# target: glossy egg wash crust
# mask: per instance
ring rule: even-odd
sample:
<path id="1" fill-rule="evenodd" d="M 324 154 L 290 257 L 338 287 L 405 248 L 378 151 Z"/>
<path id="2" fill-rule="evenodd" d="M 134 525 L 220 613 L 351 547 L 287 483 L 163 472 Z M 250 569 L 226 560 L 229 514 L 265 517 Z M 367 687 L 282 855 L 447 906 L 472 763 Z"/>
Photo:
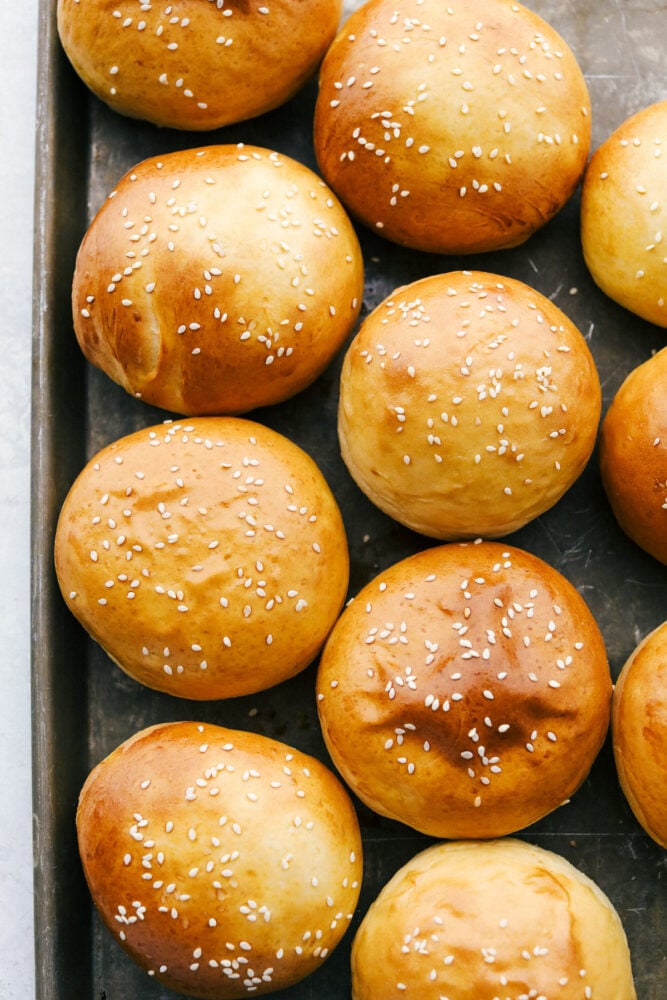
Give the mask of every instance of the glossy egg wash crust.
<path id="1" fill-rule="evenodd" d="M 325 370 L 355 325 L 363 297 L 364 268 L 358 238 L 339 201 L 315 173 L 297 161 L 267 149 L 238 144 L 183 150 L 143 161 L 124 175 L 94 217 L 79 247 L 73 282 L 72 299 L 75 334 L 86 357 L 134 397 L 177 414 L 238 414 L 285 400 L 308 386 Z"/>
<path id="2" fill-rule="evenodd" d="M 191 722 L 156 725 L 129 738 L 92 771 L 81 792 L 77 814 L 78 843 L 85 874 L 99 914 L 117 941 L 142 968 L 170 989 L 213 1000 L 259 995 L 288 987 L 319 967 L 346 932 L 358 900 L 362 873 L 361 844 L 357 819 L 347 793 L 334 776 L 317 760 L 267 737 Z"/>
<path id="3" fill-rule="evenodd" d="M 584 171 L 591 139 L 590 100 L 584 76 L 570 48 L 552 27 L 525 6 L 505 0 L 452 0 L 407 0 L 399 5 L 392 0 L 370 0 L 349 16 L 323 60 L 315 118 L 315 149 L 322 174 L 354 215 L 380 235 L 400 244 L 438 253 L 472 253 L 517 246 L 553 217 L 572 195 Z"/>
<path id="4" fill-rule="evenodd" d="M 489 842 L 459 841 L 433 845 L 406 863 L 391 879 L 368 910 L 355 937 L 352 954 L 352 1000 L 554 1000 L 636 1000 L 629 949 L 621 921 L 613 905 L 595 882 L 559 855 L 522 841 L 505 838 Z"/>
<path id="5" fill-rule="evenodd" d="M 194 131 L 214 128 L 255 117 L 284 103 L 298 91 L 314 73 L 323 54 L 336 33 L 342 10 L 342 0 L 205 0 L 57 0 L 57 24 L 62 45 L 73 66 L 86 85 L 104 102 L 121 114 L 173 128 Z"/>
<path id="6" fill-rule="evenodd" d="M 427 834 L 445 838 L 495 837 L 521 830 L 563 804 L 584 781 L 608 730 L 612 685 L 602 636 L 588 607 L 570 583 L 556 570 L 528 552 L 492 542 L 438 546 L 409 557 L 382 572 L 344 609 L 324 649 L 317 678 L 317 703 L 325 740 L 333 761 L 349 786 L 370 808 Z"/>
<path id="7" fill-rule="evenodd" d="M 603 292 L 622 306 L 648 321 L 662 327 L 667 327 L 667 101 L 662 101 L 644 108 L 621 124 L 593 154 L 584 179 L 581 206 L 581 237 L 585 260 L 593 278 Z"/>
<path id="8" fill-rule="evenodd" d="M 185 698 L 214 699 L 253 693 L 291 677 L 314 659 L 338 615 L 347 591 L 349 559 L 344 526 L 335 500 L 316 464 L 296 445 L 270 429 L 240 418 L 201 418 L 190 423 L 169 422 L 145 429 L 110 444 L 89 462 L 70 489 L 59 518 L 55 543 L 55 564 L 62 593 L 71 611 L 118 665 L 142 684 Z"/>
<path id="9" fill-rule="evenodd" d="M 601 387 L 594 360 L 582 334 L 554 303 L 522 282 L 482 272 L 459 271 L 428 277 L 396 290 L 365 319 L 347 351 L 341 373 L 338 430 L 342 454 L 351 475 L 367 496 L 390 517 L 423 534 L 443 540 L 503 536 L 521 527 L 555 504 L 583 471 L 594 449 L 601 408 Z"/>

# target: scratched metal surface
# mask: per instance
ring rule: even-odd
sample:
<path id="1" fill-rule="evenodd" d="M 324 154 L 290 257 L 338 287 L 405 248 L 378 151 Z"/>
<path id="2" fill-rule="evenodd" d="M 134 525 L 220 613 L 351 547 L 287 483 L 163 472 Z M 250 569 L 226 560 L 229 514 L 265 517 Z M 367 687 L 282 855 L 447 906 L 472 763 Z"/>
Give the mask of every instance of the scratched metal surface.
<path id="1" fill-rule="evenodd" d="M 191 717 L 268 734 L 327 760 L 317 723 L 313 692 L 315 666 L 272 691 L 227 703 L 192 704 L 142 689 L 113 666 L 67 614 L 57 592 L 50 560 L 55 519 L 66 490 L 88 457 L 109 441 L 165 416 L 134 400 L 82 361 L 72 335 L 69 292 L 74 256 L 88 221 L 121 174 L 145 156 L 209 142 L 244 141 L 275 148 L 315 167 L 310 128 L 316 92 L 314 81 L 285 107 L 249 123 L 193 137 L 118 118 L 85 91 L 61 53 L 55 33 L 55 0 L 42 0 L 35 255 L 35 324 L 33 541 L 34 755 L 37 977 L 38 1000 L 168 1000 L 175 996 L 137 971 L 100 924 L 90 904 L 76 853 L 74 813 L 78 791 L 90 767 L 137 729 L 157 721 Z M 608 742 L 572 803 L 519 835 L 560 853 L 596 880 L 619 910 L 631 946 L 638 996 L 643 1000 L 663 1000 L 667 993 L 667 856 L 639 828 L 620 793 Z M 665 343 L 665 333 L 620 309 L 596 289 L 583 266 L 578 235 L 577 195 L 560 215 L 521 249 L 463 260 L 404 251 L 360 230 L 367 271 L 363 314 L 399 285 L 425 275 L 467 266 L 520 278 L 554 300 L 584 332 L 599 368 L 606 407 L 627 373 Z M 614 678 L 638 641 L 667 617 L 667 571 L 629 542 L 616 526 L 603 494 L 595 454 L 581 478 L 557 506 L 508 539 L 552 563 L 577 586 L 601 625 Z M 593 149 L 632 112 L 667 96 L 663 57 L 667 43 L 667 6 L 632 0 L 533 0 L 529 5 L 559 29 L 576 53 L 589 84 L 593 107 Z M 291 437 L 314 456 L 331 484 L 345 517 L 352 559 L 351 595 L 382 568 L 430 543 L 386 519 L 361 496 L 341 464 L 334 428 L 340 358 L 318 382 L 294 401 L 252 415 Z M 378 891 L 398 867 L 430 841 L 401 825 L 380 818 L 358 805 L 365 850 L 365 879 L 353 929 L 319 972 L 281 995 L 292 1000 L 319 997 L 338 1000 L 349 996 L 349 949 L 355 926 Z"/>

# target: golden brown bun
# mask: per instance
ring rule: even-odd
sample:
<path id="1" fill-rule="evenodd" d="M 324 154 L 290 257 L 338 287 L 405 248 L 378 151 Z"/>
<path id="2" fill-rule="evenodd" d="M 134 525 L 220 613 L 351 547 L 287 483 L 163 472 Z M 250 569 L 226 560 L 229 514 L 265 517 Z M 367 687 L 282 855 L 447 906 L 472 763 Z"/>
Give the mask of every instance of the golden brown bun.
<path id="1" fill-rule="evenodd" d="M 119 666 L 142 684 L 185 698 L 214 700 L 263 690 L 296 674 L 314 659 L 338 615 L 347 591 L 349 562 L 344 525 L 333 495 L 314 461 L 296 445 L 273 430 L 240 418 L 202 418 L 185 423 L 167 423 L 136 432 L 109 445 L 92 458 L 70 489 L 59 518 L 55 541 L 55 565 L 63 596 L 73 614 Z"/>
<path id="2" fill-rule="evenodd" d="M 581 236 L 585 261 L 597 285 L 612 299 L 641 317 L 662 327 L 667 326 L 667 100 L 645 108 L 625 121 L 594 153 L 586 172 L 582 188 L 581 217 Z"/>
<path id="3" fill-rule="evenodd" d="M 133 395 L 172 412 L 190 414 L 240 413 L 282 401 L 307 387 L 328 365 L 355 324 L 363 297 L 363 262 L 357 236 L 338 200 L 312 171 L 295 160 L 266 149 L 240 144 L 184 150 L 145 160 L 126 174 L 95 216 L 78 251 L 72 295 L 75 332 L 85 356 Z"/>
<path id="4" fill-rule="evenodd" d="M 332 773 L 313 758 L 267 737 L 189 722 L 153 726 L 128 739 L 93 770 L 81 791 L 77 816 L 78 845 L 91 894 L 103 920 L 125 951 L 143 968 L 171 989 L 211 1000 L 259 995 L 288 987 L 319 967 L 347 930 L 359 895 L 362 859 L 358 823 L 348 795 Z"/>
<path id="5" fill-rule="evenodd" d="M 135 0 L 57 0 L 57 23 L 62 45 L 78 75 L 100 99 L 123 115 L 182 130 L 207 130 L 252 118 L 283 104 L 297 92 L 315 72 L 338 27 L 343 0 L 258 0 L 254 3 L 172 0 L 168 3 L 139 3 Z"/>
<path id="6" fill-rule="evenodd" d="M 620 673 L 615 687 L 612 705 L 612 728 L 614 753 L 620 785 L 636 818 L 646 832 L 662 847 L 667 848 L 667 803 L 665 799 L 665 788 L 667 781 L 667 620 L 645 637 L 628 659 Z"/>
<path id="7" fill-rule="evenodd" d="M 394 519 L 427 536 L 444 539 L 495 537 L 511 533 L 555 504 L 583 470 L 594 448 L 601 408 L 600 380 L 586 341 L 571 321 L 549 300 L 520 281 L 480 272 L 462 271 L 428 277 L 396 291 L 367 317 L 347 352 L 342 369 L 338 426 L 342 455 L 354 480 L 375 504 Z"/>
<path id="8" fill-rule="evenodd" d="M 499 1000 L 511 997 L 541 1000 L 584 1000 L 636 1000 L 628 943 L 618 914 L 610 900 L 593 881 L 559 855 L 517 840 L 512 839 L 487 842 L 457 842 L 432 846 L 404 865 L 384 888 L 368 912 L 353 942 L 353 1000 L 402 1000 L 413 997 L 422 1000 Z"/>
<path id="9" fill-rule="evenodd" d="M 599 457 L 601 476 L 613 512 L 620 526 L 632 540 L 660 562 L 667 564 L 667 347 L 630 372 L 618 390 L 602 422 L 599 443 Z"/>
<path id="10" fill-rule="evenodd" d="M 512 0 L 453 0 L 405 0 L 398 9 L 394 0 L 368 0 L 346 21 L 326 55 L 321 68 L 314 132 L 315 149 L 322 174 L 351 212 L 378 234 L 400 244 L 437 253 L 473 253 L 518 246 L 559 211 L 573 193 L 585 169 L 590 143 L 590 99 L 584 77 L 570 48 L 551 26 L 535 13 Z"/>
<path id="11" fill-rule="evenodd" d="M 605 738 L 610 716 L 611 682 L 602 636 L 586 604 L 571 584 L 556 570 L 529 553 L 493 542 L 438 546 L 405 559 L 382 572 L 358 594 L 341 615 L 323 651 L 317 679 L 318 706 L 323 732 L 332 760 L 351 789 L 373 810 L 432 836 L 447 838 L 491 838 L 520 830 L 563 804 L 582 784 Z"/>

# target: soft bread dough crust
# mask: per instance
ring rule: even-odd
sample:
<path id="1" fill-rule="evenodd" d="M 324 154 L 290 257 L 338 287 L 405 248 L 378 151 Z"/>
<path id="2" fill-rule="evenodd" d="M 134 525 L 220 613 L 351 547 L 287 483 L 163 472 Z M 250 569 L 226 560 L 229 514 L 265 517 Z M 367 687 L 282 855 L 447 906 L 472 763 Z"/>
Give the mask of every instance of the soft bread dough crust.
<path id="1" fill-rule="evenodd" d="M 517 832 L 562 805 L 582 784 L 605 739 L 609 724 L 612 684 L 602 636 L 592 614 L 578 592 L 558 571 L 530 553 L 494 542 L 440 545 L 413 555 L 384 570 L 346 605 L 322 652 L 317 679 L 317 703 L 323 734 L 332 760 L 349 787 L 371 809 L 428 835 L 446 838 L 491 838 Z"/>
<path id="2" fill-rule="evenodd" d="M 81 791 L 76 820 L 81 859 L 92 897 L 106 926 L 132 959 L 170 989 L 210 1000 L 230 1000 L 284 989 L 320 967 L 348 928 L 357 903 L 362 878 L 362 852 L 358 822 L 348 794 L 332 773 L 319 760 L 265 736 L 188 721 L 157 725 L 134 734 L 94 768 Z"/>
<path id="3" fill-rule="evenodd" d="M 623 531 L 638 545 L 661 563 L 667 564 L 667 347 L 663 349 L 630 372 L 618 390 L 602 421 L 599 439 L 599 461 L 602 480 L 612 510 Z"/>
<path id="4" fill-rule="evenodd" d="M 593 154 L 583 180 L 581 207 L 581 235 L 584 258 L 594 280 L 604 293 L 631 312 L 661 327 L 667 327 L 667 249 L 667 188 L 667 170 L 665 166 L 667 143 L 667 100 L 644 108 L 621 124 Z"/>
<path id="5" fill-rule="evenodd" d="M 565 206 L 584 173 L 590 144 L 590 98 L 584 76 L 570 48 L 552 27 L 527 7 L 509 0 L 404 0 L 398 8 L 394 0 L 370 0 L 353 13 L 342 27 L 322 62 L 314 125 L 315 150 L 322 174 L 354 216 L 381 236 L 400 244 L 435 253 L 463 254 L 503 249 L 521 244 Z"/>
<path id="6" fill-rule="evenodd" d="M 215 0 L 156 0 L 141 4 L 134 0 L 58 0 L 57 21 L 61 42 L 75 70 L 90 89 L 116 112 L 162 126 L 191 131 L 214 129 L 258 116 L 285 103 L 313 76 L 324 53 L 338 29 L 343 0 L 248 0 L 244 3 Z"/>
<path id="7" fill-rule="evenodd" d="M 637 820 L 649 836 L 661 846 L 667 849 L 667 804 L 665 800 L 665 785 L 667 781 L 667 620 L 646 636 L 629 657 L 620 673 L 615 686 L 612 707 L 612 729 L 614 754 L 620 785 Z"/>
<path id="8" fill-rule="evenodd" d="M 594 360 L 581 333 L 556 305 L 521 281 L 479 271 L 460 271 L 426 277 L 394 292 L 367 316 L 347 350 L 341 372 L 338 429 L 342 457 L 359 488 L 386 514 L 419 533 L 443 540 L 478 537 L 496 538 L 513 532 L 554 505 L 581 474 L 593 452 L 601 410 L 601 387 Z"/>
<path id="9" fill-rule="evenodd" d="M 312 383 L 329 365 L 356 323 L 363 297 L 364 263 L 356 234 L 340 203 L 316 173 L 295 160 L 262 147 L 228 144 L 182 150 L 145 160 L 126 173 L 96 213 L 81 243 L 74 272 L 72 302 L 75 334 L 85 356 L 130 394 L 164 410 L 180 414 L 239 414 L 288 399 Z"/>
<path id="10" fill-rule="evenodd" d="M 140 683 L 176 696 L 200 700 L 233 697 L 263 690 L 295 675 L 315 658 L 338 615 L 348 590 L 349 558 L 345 529 L 335 498 L 317 465 L 301 448 L 273 430 L 245 419 L 229 417 L 172 422 L 146 428 L 111 443 L 89 461 L 71 488 L 60 511 L 55 540 L 55 566 L 62 594 L 72 613 L 121 668 Z"/>
<path id="11" fill-rule="evenodd" d="M 402 1000 L 409 996 L 425 1000 L 496 1000 L 500 997 L 538 997 L 574 1000 L 589 997 L 605 1000 L 635 1000 L 630 953 L 619 915 L 600 887 L 561 856 L 521 841 L 509 839 L 486 842 L 453 842 L 431 846 L 402 867 L 380 893 L 363 920 L 354 940 L 352 956 L 353 1000 Z"/>

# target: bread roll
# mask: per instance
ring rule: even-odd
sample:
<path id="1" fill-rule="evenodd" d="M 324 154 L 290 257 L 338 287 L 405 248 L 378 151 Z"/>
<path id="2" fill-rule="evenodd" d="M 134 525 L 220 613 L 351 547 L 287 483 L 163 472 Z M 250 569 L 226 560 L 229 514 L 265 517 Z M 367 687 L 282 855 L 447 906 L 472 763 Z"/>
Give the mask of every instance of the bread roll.
<path id="1" fill-rule="evenodd" d="M 645 108 L 624 121 L 593 154 L 585 176 L 582 189 L 581 216 L 581 236 L 585 260 L 594 280 L 606 295 L 639 316 L 661 327 L 667 327 L 667 166 L 667 100 Z"/>
<path id="2" fill-rule="evenodd" d="M 646 636 L 629 657 L 620 673 L 615 686 L 612 704 L 612 729 L 614 754 L 620 785 L 637 820 L 649 836 L 663 847 L 667 849 L 667 805 L 664 792 L 667 781 L 667 620 Z"/>
<path id="3" fill-rule="evenodd" d="M 623 926 L 611 901 L 591 879 L 557 854 L 515 839 L 486 842 L 456 842 L 431 846 L 402 867 L 380 893 L 355 936 L 352 958 L 353 1000 L 446 1000 L 529 1000 L 584 1000 L 636 1000 L 630 954 Z"/>
<path id="4" fill-rule="evenodd" d="M 111 443 L 88 462 L 69 491 L 60 513 L 55 540 L 55 567 L 66 605 L 121 669 L 145 685 L 186 699 L 217 699 L 252 693 L 272 686 L 296 674 L 315 658 L 340 610 L 347 592 L 349 561 L 345 531 L 337 503 L 318 467 L 304 451 L 281 435 L 252 421 L 231 418 L 207 418 L 146 428 Z"/>
<path id="5" fill-rule="evenodd" d="M 398 8 L 394 0 L 369 0 L 353 13 L 338 34 L 322 63 L 313 135 L 320 171 L 351 212 L 379 235 L 400 244 L 435 253 L 462 254 L 496 250 L 519 245 L 554 216 L 572 195 L 584 172 L 590 144 L 590 96 L 581 70 L 567 42 L 539 15 L 512 0 L 451 0 L 405 0 Z"/>
<path id="6" fill-rule="evenodd" d="M 190 3 L 185 0 L 168 0 L 164 3 L 129 0 L 57 0 L 57 23 L 62 45 L 76 72 L 95 94 L 118 113 L 164 126 L 192 131 L 210 129 L 252 118 L 283 104 L 297 92 L 315 72 L 321 58 L 337 31 L 343 0 L 278 0 L 237 3 L 226 0 Z"/>
<path id="7" fill-rule="evenodd" d="M 317 678 L 318 706 L 324 737 L 333 761 L 348 785 L 370 809 L 429 835 L 444 838 L 492 838 L 521 830 L 563 804 L 582 784 L 604 740 L 610 717 L 611 680 L 601 633 L 581 596 L 557 570 L 525 551 L 492 542 L 438 546 L 409 557 L 383 571 L 357 595 L 339 618 L 323 651 Z"/>
<path id="8" fill-rule="evenodd" d="M 363 298 L 363 263 L 357 236 L 338 200 L 310 169 L 290 158 L 266 149 L 238 144 L 184 150 L 145 160 L 125 175 L 92 220 L 77 255 L 72 294 L 75 333 L 86 357 L 135 397 L 172 412 L 183 414 L 237 414 L 282 401 L 305 388 L 327 367 L 354 326 Z"/>
<path id="9" fill-rule="evenodd" d="M 102 920 L 132 959 L 168 988 L 197 997 L 219 1000 L 269 993 L 295 983 L 319 967 L 344 935 L 356 906 L 360 888 L 362 857 L 358 823 L 349 797 L 331 772 L 315 759 L 265 736 L 190 722 L 156 725 L 132 736 L 94 768 L 81 791 L 76 820 L 80 854 L 89 888 Z"/>
<path id="10" fill-rule="evenodd" d="M 599 460 L 602 479 L 613 512 L 622 529 L 634 542 L 659 561 L 667 565 L 667 347 L 631 371 L 618 390 L 602 421 L 599 442 Z"/>
<path id="11" fill-rule="evenodd" d="M 481 272 L 460 271 L 424 278 L 394 292 L 366 318 L 345 356 L 341 377 L 338 428 L 342 455 L 356 483 L 382 511 L 413 530 L 441 540 L 501 536 L 516 530 L 555 504 L 583 471 L 595 444 L 601 408 L 600 382 L 591 353 L 581 333 L 556 305 L 520 281 Z"/>

